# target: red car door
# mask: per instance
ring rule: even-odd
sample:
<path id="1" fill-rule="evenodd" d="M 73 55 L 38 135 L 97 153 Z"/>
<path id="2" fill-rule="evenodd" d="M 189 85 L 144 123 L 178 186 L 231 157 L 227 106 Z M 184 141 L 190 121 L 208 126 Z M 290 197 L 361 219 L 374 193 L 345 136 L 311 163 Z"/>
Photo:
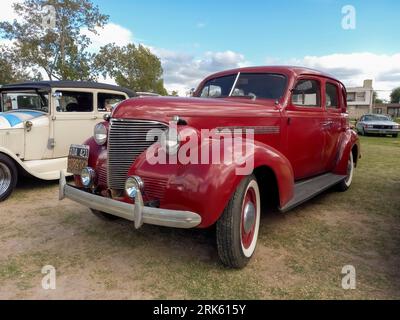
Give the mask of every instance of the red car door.
<path id="1" fill-rule="evenodd" d="M 325 166 L 323 156 L 325 144 L 325 138 L 324 125 L 326 121 L 326 115 L 322 106 L 323 101 L 321 93 L 322 84 L 319 77 L 301 77 L 295 85 L 292 91 L 290 100 L 284 114 L 286 125 L 286 146 L 285 155 L 291 163 L 294 171 L 295 179 L 298 180 L 314 176 L 324 172 Z"/>
<path id="2" fill-rule="evenodd" d="M 335 163 L 337 153 L 340 134 L 342 130 L 342 117 L 341 115 L 344 101 L 341 97 L 341 92 L 338 84 L 330 80 L 326 80 L 324 86 L 324 92 L 325 90 L 324 98 L 324 102 L 326 113 L 326 119 L 323 125 L 323 127 L 326 137 L 326 141 L 323 155 L 326 171 L 331 171 Z"/>

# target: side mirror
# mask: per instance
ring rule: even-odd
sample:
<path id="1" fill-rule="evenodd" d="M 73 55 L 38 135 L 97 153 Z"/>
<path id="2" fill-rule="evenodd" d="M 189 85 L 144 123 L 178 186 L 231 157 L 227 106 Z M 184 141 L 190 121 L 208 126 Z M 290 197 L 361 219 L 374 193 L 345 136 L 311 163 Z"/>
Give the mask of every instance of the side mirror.
<path id="1" fill-rule="evenodd" d="M 191 88 L 189 92 L 189 96 L 192 97 L 193 97 L 195 92 L 195 88 Z"/>

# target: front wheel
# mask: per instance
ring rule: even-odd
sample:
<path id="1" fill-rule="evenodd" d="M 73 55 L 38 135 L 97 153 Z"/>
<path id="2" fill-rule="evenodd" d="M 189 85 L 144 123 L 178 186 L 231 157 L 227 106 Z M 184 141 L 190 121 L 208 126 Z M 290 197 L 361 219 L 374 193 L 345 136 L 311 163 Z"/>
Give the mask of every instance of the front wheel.
<path id="1" fill-rule="evenodd" d="M 398 134 L 393 134 L 392 137 L 394 138 L 398 138 Z"/>
<path id="2" fill-rule="evenodd" d="M 338 186 L 338 190 L 342 192 L 343 192 L 347 191 L 350 187 L 352 183 L 353 179 L 355 165 L 354 164 L 354 160 L 353 153 L 351 150 L 350 155 L 347 167 L 347 174 L 346 179 L 341 182 Z"/>
<path id="3" fill-rule="evenodd" d="M 13 161 L 8 157 L 0 153 L 0 202 L 6 200 L 11 194 L 16 186 L 18 177 L 18 172 L 16 167 Z"/>
<path id="4" fill-rule="evenodd" d="M 254 174 L 243 180 L 230 200 L 221 217 L 217 224 L 217 244 L 219 256 L 223 264 L 228 267 L 233 268 L 240 269 L 245 267 L 253 256 L 256 248 L 260 223 L 260 213 L 261 209 L 260 202 L 260 194 L 258 184 Z"/>

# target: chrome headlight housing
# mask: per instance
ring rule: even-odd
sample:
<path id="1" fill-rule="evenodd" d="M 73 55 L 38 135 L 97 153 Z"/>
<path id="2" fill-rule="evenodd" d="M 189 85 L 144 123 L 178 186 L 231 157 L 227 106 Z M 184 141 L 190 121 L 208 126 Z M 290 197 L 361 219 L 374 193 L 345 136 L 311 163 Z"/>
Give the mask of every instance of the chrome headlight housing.
<path id="1" fill-rule="evenodd" d="M 103 145 L 107 142 L 108 132 L 107 128 L 106 127 L 103 123 L 100 123 L 96 125 L 94 129 L 94 139 L 99 146 Z"/>
<path id="2" fill-rule="evenodd" d="M 89 167 L 87 167 L 83 169 L 81 173 L 81 181 L 82 185 L 86 188 L 90 188 L 94 186 L 96 177 L 96 171 Z"/>
<path id="3" fill-rule="evenodd" d="M 132 176 L 127 178 L 125 185 L 125 192 L 128 197 L 132 199 L 135 199 L 139 191 L 142 192 L 143 192 L 144 188 L 144 183 L 142 179 L 140 177 L 136 176 Z"/>
<path id="4" fill-rule="evenodd" d="M 178 132 L 176 128 L 169 128 L 162 134 L 161 139 L 161 145 L 164 150 L 169 154 L 171 155 L 175 155 L 178 153 L 180 146 L 180 138 Z"/>

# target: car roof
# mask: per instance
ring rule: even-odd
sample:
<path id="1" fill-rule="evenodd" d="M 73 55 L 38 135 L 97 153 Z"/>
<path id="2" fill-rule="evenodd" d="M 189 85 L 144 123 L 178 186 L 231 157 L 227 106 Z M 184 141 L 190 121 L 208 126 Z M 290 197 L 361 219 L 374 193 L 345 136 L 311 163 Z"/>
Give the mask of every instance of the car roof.
<path id="1" fill-rule="evenodd" d="M 49 91 L 53 88 L 74 88 L 97 89 L 104 90 L 117 91 L 125 93 L 131 98 L 137 96 L 134 91 L 123 87 L 107 84 L 94 82 L 84 81 L 35 81 L 37 82 L 31 81 L 33 82 L 25 82 L 6 85 L 0 87 L 0 91 L 13 90 L 44 90 Z"/>
<path id="2" fill-rule="evenodd" d="M 343 83 L 332 75 L 328 73 L 321 71 L 309 68 L 296 66 L 258 66 L 254 67 L 246 67 L 233 69 L 220 72 L 210 75 L 207 79 L 240 72 L 245 73 L 259 73 L 263 72 L 268 73 L 277 73 L 290 74 L 294 76 L 309 75 L 313 75 L 320 76 L 334 80 L 340 83 L 344 86 Z"/>

